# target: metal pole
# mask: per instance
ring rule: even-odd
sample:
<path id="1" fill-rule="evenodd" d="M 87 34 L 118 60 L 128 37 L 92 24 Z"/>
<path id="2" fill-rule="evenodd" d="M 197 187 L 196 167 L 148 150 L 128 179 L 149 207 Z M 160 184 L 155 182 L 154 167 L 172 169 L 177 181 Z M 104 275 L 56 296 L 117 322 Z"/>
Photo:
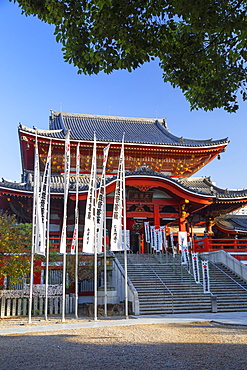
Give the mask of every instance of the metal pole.
<path id="1" fill-rule="evenodd" d="M 95 248 L 94 257 L 94 320 L 97 321 L 97 289 L 97 249 L 96 242 L 94 248 Z"/>
<path id="2" fill-rule="evenodd" d="M 97 299 L 98 301 L 97 290 L 98 286 L 97 285 L 97 252 L 96 235 L 97 226 L 96 223 L 96 216 L 95 211 L 96 213 L 95 204 L 94 202 L 94 320 L 97 321 Z M 96 185 L 95 187 L 95 202 L 96 200 Z"/>
<path id="3" fill-rule="evenodd" d="M 97 227 L 96 208 L 96 199 L 97 193 L 96 186 L 96 182 L 95 180 L 94 191 L 94 201 L 93 205 L 94 219 L 94 320 L 97 321 L 97 302 L 98 298 L 97 293 L 98 286 L 97 285 L 97 248 L 96 237 Z M 94 146 L 96 152 L 96 135 L 94 132 Z M 96 164 L 95 166 L 95 173 L 94 175 L 96 180 Z M 95 151 L 95 155 L 96 157 L 96 153 Z"/>
<path id="4" fill-rule="evenodd" d="M 107 317 L 107 274 L 106 255 L 106 217 L 106 191 L 105 176 L 104 179 L 104 230 L 103 228 L 104 232 L 104 316 Z"/>
<path id="5" fill-rule="evenodd" d="M 49 240 L 50 242 L 49 236 L 49 232 L 50 214 L 50 200 L 49 202 L 48 218 L 47 231 L 47 241 L 46 254 L 47 252 L 46 259 L 46 271 L 45 288 L 45 320 L 47 320 L 48 304 L 48 285 L 49 273 L 48 275 L 49 269 Z M 50 193 L 50 190 L 49 188 L 49 192 Z M 51 195 L 49 194 L 49 196 Z"/>
<path id="6" fill-rule="evenodd" d="M 79 182 L 80 162 L 80 141 L 77 145 L 77 150 L 76 171 L 76 195 L 75 216 L 75 223 L 76 223 L 75 227 L 77 227 L 75 251 L 75 317 L 77 320 L 78 316 L 78 244 L 79 224 L 79 210 L 78 206 L 79 196 Z"/>
<path id="7" fill-rule="evenodd" d="M 31 260 L 30 265 L 30 284 L 29 301 L 29 316 L 28 323 L 30 323 L 32 322 L 31 318 L 32 304 L 32 300 L 33 284 L 33 271 L 34 255 L 34 245 L 32 245 Z"/>
<path id="8" fill-rule="evenodd" d="M 62 303 L 62 322 L 65 322 L 65 307 L 66 291 L 66 250 L 65 253 L 63 255 L 63 286 Z"/>
<path id="9" fill-rule="evenodd" d="M 65 309 L 66 289 L 66 260 L 67 234 L 67 230 L 66 226 L 67 222 L 67 212 L 68 192 L 69 188 L 70 160 L 70 145 L 69 141 L 70 135 L 70 131 L 67 131 L 66 135 L 65 144 L 65 155 L 64 176 L 64 206 L 63 225 L 62 242 L 64 243 L 63 262 L 63 284 L 62 305 L 62 322 L 65 322 Z"/>
<path id="10" fill-rule="evenodd" d="M 78 235 L 77 233 L 76 247 L 75 264 L 75 318 L 78 318 Z M 79 230 L 78 231 L 79 233 Z"/>
<path id="11" fill-rule="evenodd" d="M 126 239 L 126 198 L 125 179 L 125 162 L 124 153 L 123 156 L 123 172 L 122 177 L 123 197 L 123 211 L 124 231 L 124 256 L 125 276 L 125 314 L 127 320 L 128 318 L 128 284 L 127 278 L 128 280 L 127 267 L 127 258 Z M 124 137 L 123 139 L 123 149 L 124 147 Z"/>
<path id="12" fill-rule="evenodd" d="M 39 197 L 38 196 L 37 192 L 39 188 L 39 176 L 37 180 L 37 177 L 39 173 L 39 167 L 37 163 L 36 162 L 38 154 L 38 150 L 37 131 L 36 132 L 35 144 L 34 157 L 34 169 L 33 190 L 33 206 L 32 227 L 32 246 L 31 251 L 30 272 L 30 282 L 29 303 L 29 316 L 28 323 L 31 323 L 32 307 L 32 300 L 33 286 L 34 262 L 34 254 L 35 242 L 36 224 L 37 220 L 36 213 L 36 206 L 37 208 L 36 197 Z M 38 171 L 38 174 L 35 172 Z M 38 182 L 37 184 L 36 181 Z"/>
<path id="13" fill-rule="evenodd" d="M 47 320 L 48 304 L 48 286 L 49 280 L 48 282 L 49 276 L 49 244 L 50 240 L 49 236 L 50 216 L 50 188 L 51 168 L 51 162 L 50 165 L 48 177 L 49 177 L 48 190 L 48 202 L 47 217 L 47 221 L 46 242 L 47 240 L 46 251 L 47 255 L 46 256 L 46 269 L 45 288 L 45 320 Z M 50 150 L 51 148 L 51 140 L 50 142 Z"/>

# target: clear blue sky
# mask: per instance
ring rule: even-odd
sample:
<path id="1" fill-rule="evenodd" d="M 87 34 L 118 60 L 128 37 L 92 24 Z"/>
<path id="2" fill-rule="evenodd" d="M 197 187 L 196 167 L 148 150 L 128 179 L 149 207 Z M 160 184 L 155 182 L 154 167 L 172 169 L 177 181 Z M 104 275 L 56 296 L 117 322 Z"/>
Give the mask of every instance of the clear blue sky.
<path id="1" fill-rule="evenodd" d="M 17 5 L 5 0 L 0 0 L 0 38 L 1 42 L 0 53 L 0 102 L 1 106 L 0 125 L 1 129 L 0 142 L 0 177 L 20 181 L 21 167 L 17 129 L 19 121 L 29 127 L 35 126 L 39 128 L 48 129 L 48 120 L 50 109 L 59 110 L 66 112 L 152 118 L 166 118 L 170 132 L 176 135 L 194 139 L 206 139 L 211 138 L 218 139 L 229 137 L 230 141 L 226 153 L 222 153 L 220 161 L 216 159 L 195 175 L 208 176 L 221 188 L 238 189 L 247 188 L 246 160 L 247 156 L 247 128 L 246 123 L 247 103 L 242 103 L 237 114 L 229 114 L 222 110 L 216 110 L 212 112 L 196 111 L 190 112 L 189 104 L 185 99 L 179 89 L 174 89 L 168 84 L 164 84 L 162 80 L 162 73 L 157 62 L 145 65 L 141 68 L 131 73 L 123 71 L 117 71 L 110 75 L 100 74 L 96 76 L 90 76 L 78 75 L 76 68 L 65 63 L 62 56 L 61 45 L 56 43 L 53 34 L 53 27 L 40 21 L 35 18 L 22 16 Z"/>

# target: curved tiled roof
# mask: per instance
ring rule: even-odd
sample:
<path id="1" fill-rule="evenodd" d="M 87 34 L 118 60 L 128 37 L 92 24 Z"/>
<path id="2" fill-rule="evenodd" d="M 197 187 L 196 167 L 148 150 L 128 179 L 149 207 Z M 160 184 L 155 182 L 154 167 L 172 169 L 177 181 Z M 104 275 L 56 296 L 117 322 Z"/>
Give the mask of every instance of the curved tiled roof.
<path id="1" fill-rule="evenodd" d="M 197 140 L 187 139 L 173 135 L 168 131 L 165 120 L 139 118 L 121 117 L 90 115 L 70 113 L 66 113 L 51 111 L 49 130 L 38 130 L 38 133 L 50 137 L 55 137 L 64 139 L 66 130 L 70 130 L 71 140 L 79 140 L 92 141 L 94 137 L 94 131 L 96 134 L 97 141 L 110 142 L 121 142 L 124 133 L 125 135 L 125 143 L 133 143 L 167 145 L 187 147 L 214 146 L 228 144 L 228 137 L 221 140 Z M 22 129 L 34 132 L 34 130 L 21 126 Z M 51 132 L 54 130 L 63 130 L 60 132 Z"/>
<path id="2" fill-rule="evenodd" d="M 210 177 L 193 178 L 193 177 L 186 179 L 175 179 L 154 171 L 146 166 L 142 166 L 134 171 L 126 171 L 126 178 L 134 176 L 146 177 L 148 176 L 162 178 L 192 193 L 204 196 L 210 196 L 216 200 L 219 199 L 226 201 L 230 201 L 236 199 L 247 198 L 247 189 L 239 190 L 235 190 L 221 189 L 215 186 L 211 181 Z M 33 171 L 25 171 L 24 177 L 22 182 L 13 182 L 3 179 L 0 182 L 0 187 L 8 188 L 23 191 L 33 191 Z M 64 185 L 64 177 L 60 175 L 51 175 L 51 193 L 63 193 Z M 87 191 L 90 177 L 89 175 L 83 175 L 79 177 L 79 191 L 82 192 Z M 70 176 L 70 191 L 74 192 L 76 188 L 76 180 L 75 176 Z M 107 176 L 106 183 L 108 184 L 116 180 L 116 176 Z M 100 176 L 98 176 L 97 181 L 99 187 Z"/>
<path id="3" fill-rule="evenodd" d="M 237 198 L 246 197 L 247 195 L 247 189 L 237 190 L 223 189 L 218 187 L 212 182 L 210 177 L 206 177 L 198 178 L 190 177 L 192 178 L 186 178 L 184 179 L 182 178 L 178 180 L 181 183 L 186 187 L 190 188 L 188 189 L 193 189 L 198 192 L 199 191 L 205 194 L 209 194 L 217 198 L 222 198 L 226 199 Z"/>
<path id="4" fill-rule="evenodd" d="M 52 115 L 50 121 L 50 129 L 57 129 L 62 128 L 71 131 L 71 138 L 81 140 L 93 140 L 95 131 L 98 142 L 99 141 L 110 141 L 121 142 L 124 132 L 125 136 L 125 142 L 143 143 L 150 144 L 163 144 L 185 146 L 195 146 L 219 144 L 228 142 L 227 138 L 219 141 L 205 140 L 191 140 L 177 137 L 171 134 L 166 127 L 166 124 L 164 120 L 137 118 L 104 116 L 64 113 L 52 111 Z"/>
<path id="5" fill-rule="evenodd" d="M 244 215 L 224 215 L 226 216 L 217 217 L 215 220 L 217 226 L 226 230 L 233 231 L 243 232 L 247 233 L 247 217 Z"/>

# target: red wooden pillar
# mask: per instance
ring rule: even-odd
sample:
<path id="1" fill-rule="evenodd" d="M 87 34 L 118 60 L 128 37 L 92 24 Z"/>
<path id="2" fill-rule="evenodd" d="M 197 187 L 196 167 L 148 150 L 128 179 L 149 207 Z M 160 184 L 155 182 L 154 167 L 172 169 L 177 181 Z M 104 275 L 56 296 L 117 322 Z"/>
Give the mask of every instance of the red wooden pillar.
<path id="1" fill-rule="evenodd" d="M 34 261 L 34 284 L 41 284 L 41 261 Z"/>
<path id="2" fill-rule="evenodd" d="M 144 234 L 140 234 L 140 250 L 141 254 L 145 254 L 145 245 L 144 238 Z"/>
<path id="3" fill-rule="evenodd" d="M 160 218 L 159 209 L 159 205 L 155 204 L 154 205 L 154 226 L 160 226 Z"/>
<path id="4" fill-rule="evenodd" d="M 204 239 L 204 248 L 203 252 L 209 252 L 210 250 L 210 245 L 208 236 L 205 236 Z"/>
<path id="5" fill-rule="evenodd" d="M 0 278 L 0 287 L 4 286 L 4 277 L 2 278 Z M 2 262 L 0 265 L 0 269 L 2 264 Z"/>
<path id="6" fill-rule="evenodd" d="M 185 231 L 186 233 L 186 221 L 185 223 L 186 219 L 181 217 L 179 219 L 179 231 Z"/>

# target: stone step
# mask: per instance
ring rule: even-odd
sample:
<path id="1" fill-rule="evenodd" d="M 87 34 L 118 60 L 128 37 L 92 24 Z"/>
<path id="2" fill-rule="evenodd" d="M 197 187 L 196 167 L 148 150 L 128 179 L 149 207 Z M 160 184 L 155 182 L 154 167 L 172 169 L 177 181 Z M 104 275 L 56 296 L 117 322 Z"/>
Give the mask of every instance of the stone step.
<path id="1" fill-rule="evenodd" d="M 195 283 L 193 277 L 186 270 L 178 265 L 178 258 L 174 264 L 172 260 L 167 264 L 167 258 L 162 258 L 162 264 L 151 255 L 144 257 L 132 255 L 128 257 L 128 276 L 137 290 L 139 298 L 140 310 L 140 314 L 153 314 L 164 313 L 172 309 L 172 300 L 173 304 L 174 312 L 211 312 L 211 296 L 203 294 L 202 290 L 202 286 Z M 247 294 L 235 283 L 231 279 L 214 267 L 210 266 L 210 283 L 212 293 L 217 296 L 218 309 L 222 312 L 237 311 L 242 311 L 246 310 Z M 168 292 L 160 280 L 161 279 L 173 294 L 173 298 Z"/>

